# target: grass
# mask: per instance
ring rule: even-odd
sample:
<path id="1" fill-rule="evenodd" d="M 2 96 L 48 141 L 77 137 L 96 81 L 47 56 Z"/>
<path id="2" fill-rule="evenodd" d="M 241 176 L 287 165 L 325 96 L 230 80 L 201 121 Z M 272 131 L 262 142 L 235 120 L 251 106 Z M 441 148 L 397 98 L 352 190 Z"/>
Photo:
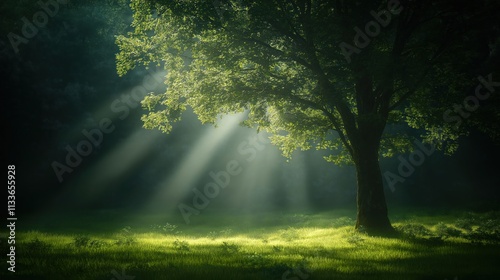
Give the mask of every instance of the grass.
<path id="1" fill-rule="evenodd" d="M 499 213 L 457 213 L 431 216 L 413 215 L 409 212 L 392 219 L 394 225 L 401 234 L 399 238 L 371 237 L 353 230 L 353 212 L 327 212 L 316 214 L 268 214 L 252 221 L 236 216 L 205 213 L 201 223 L 188 225 L 171 222 L 159 223 L 151 217 L 128 220 L 131 224 L 124 224 L 127 219 L 101 224 L 96 219 L 107 220 L 101 216 L 93 216 L 96 223 L 80 224 L 80 228 L 70 223 L 76 219 L 50 218 L 54 223 L 50 229 L 44 229 L 43 220 L 27 222 L 30 229 L 17 230 L 16 255 L 16 273 L 9 273 L 5 267 L 1 273 L 1 279 L 39 279 L 107 279 L 219 279 L 414 279 L 499 279 L 500 236 Z M 1 236 L 2 252 L 6 251 L 5 236 Z M 87 217 L 81 217 L 81 221 L 92 221 Z M 72 230 L 68 231 L 64 224 L 70 225 Z M 130 277 L 121 276 L 123 272 Z"/>

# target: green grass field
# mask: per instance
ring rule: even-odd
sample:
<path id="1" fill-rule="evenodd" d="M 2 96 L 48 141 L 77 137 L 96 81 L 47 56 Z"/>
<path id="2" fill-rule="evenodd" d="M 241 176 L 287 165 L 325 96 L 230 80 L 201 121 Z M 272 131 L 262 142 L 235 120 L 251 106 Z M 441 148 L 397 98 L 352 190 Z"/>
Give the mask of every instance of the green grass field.
<path id="1" fill-rule="evenodd" d="M 39 217 L 25 222 L 16 233 L 16 273 L 7 272 L 7 265 L 1 272 L 1 279 L 79 279 L 83 280 L 96 279 L 137 279 L 287 279 L 291 280 L 314 279 L 481 279 L 500 279 L 500 229 L 498 212 L 478 213 L 459 212 L 436 215 L 408 212 L 391 218 L 401 236 L 391 238 L 371 237 L 353 230 L 354 213 L 346 210 L 310 214 L 258 214 L 247 216 L 211 213 L 205 213 L 197 217 L 197 222 L 187 225 L 177 220 L 154 216 L 126 216 L 119 213 L 95 213 L 77 216 Z M 2 235 L 2 256 L 7 252 L 6 236 Z"/>

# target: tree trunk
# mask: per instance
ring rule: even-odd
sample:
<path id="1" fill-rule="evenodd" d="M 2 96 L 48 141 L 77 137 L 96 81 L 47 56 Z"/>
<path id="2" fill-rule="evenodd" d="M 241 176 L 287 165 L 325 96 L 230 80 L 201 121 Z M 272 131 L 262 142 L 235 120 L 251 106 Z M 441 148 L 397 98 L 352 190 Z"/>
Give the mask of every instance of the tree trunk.
<path id="1" fill-rule="evenodd" d="M 371 234 L 386 234 L 394 231 L 389 220 L 386 201 L 383 186 L 383 181 L 379 163 L 378 148 L 379 141 L 370 137 L 363 137 L 358 144 L 359 146 L 356 153 L 355 160 L 357 175 L 357 216 L 356 229 L 365 231 Z"/>

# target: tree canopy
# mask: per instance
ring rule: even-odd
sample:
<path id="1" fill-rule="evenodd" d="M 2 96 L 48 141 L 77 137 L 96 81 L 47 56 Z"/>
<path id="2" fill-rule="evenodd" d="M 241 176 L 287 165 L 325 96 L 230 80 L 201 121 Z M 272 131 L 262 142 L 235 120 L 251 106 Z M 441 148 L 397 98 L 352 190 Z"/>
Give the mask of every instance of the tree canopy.
<path id="1" fill-rule="evenodd" d="M 497 60 L 499 24 L 494 11 L 500 7 L 496 1 L 458 2 L 446 0 L 436 1 L 416 1 L 408 0 L 370 1 L 288 0 L 148 1 L 131 0 L 131 6 L 134 12 L 133 31 L 116 39 L 121 52 L 117 55 L 117 71 L 121 76 L 139 64 L 149 65 L 153 63 L 164 66 L 167 71 L 167 91 L 163 94 L 147 96 L 142 105 L 149 110 L 143 117 L 144 126 L 169 132 L 184 110 L 190 105 L 203 123 L 215 123 L 218 117 L 224 114 L 247 111 L 246 125 L 270 132 L 272 141 L 289 157 L 295 149 L 325 149 L 332 152 L 326 159 L 337 164 L 366 162 L 365 155 L 375 152 L 377 156 L 390 156 L 412 150 L 414 139 L 399 128 L 404 127 L 418 129 L 424 142 L 433 142 L 436 147 L 450 153 L 458 149 L 457 140 L 473 126 L 498 137 L 487 116 L 498 119 L 498 110 L 493 106 L 483 106 L 481 113 L 470 118 L 463 115 L 464 99 L 483 79 L 496 86 L 491 61 Z M 490 97 L 491 105 L 498 101 L 498 97 Z M 486 85 L 480 91 L 485 97 Z M 368 169 L 379 168 L 377 163 Z"/>
<path id="2" fill-rule="evenodd" d="M 219 115 L 246 110 L 250 112 L 246 123 L 274 133 L 273 142 L 281 147 L 288 157 L 295 148 L 307 149 L 314 146 L 339 152 L 327 159 L 338 163 L 351 159 L 347 155 L 353 140 L 346 136 L 350 130 L 354 133 L 364 119 L 382 124 L 406 124 L 411 127 L 426 130 L 425 137 L 429 140 L 441 137 L 452 140 L 464 132 L 443 121 L 444 107 L 463 95 L 464 89 L 475 84 L 478 73 L 470 73 L 467 68 L 480 53 L 478 37 L 488 33 L 476 34 L 477 30 L 467 31 L 463 17 L 488 17 L 488 1 L 457 5 L 447 1 L 429 2 L 399 1 L 355 1 L 351 3 L 339 1 L 131 1 L 134 12 L 134 31 L 116 39 L 121 50 L 118 56 L 118 72 L 122 75 L 139 63 L 163 63 L 168 71 L 166 94 L 147 97 L 143 105 L 151 111 L 143 119 L 146 127 L 170 131 L 172 123 L 179 120 L 180 114 L 187 106 L 191 106 L 202 122 L 214 123 Z M 407 136 L 388 132 L 382 140 L 381 154 L 387 156 L 410 150 L 412 141 Z M 362 104 L 356 92 L 357 81 L 364 76 L 370 80 L 369 100 Z M 364 49 L 355 46 L 353 27 L 358 27 L 370 41 Z M 386 26 L 376 23 L 379 29 L 367 27 L 373 38 L 366 34 L 365 27 L 370 22 L 377 22 L 377 16 Z M 457 148 L 456 141 L 448 141 L 444 148 L 451 152 Z M 395 10 L 387 12 L 387 6 L 393 6 Z M 465 55 L 460 59 L 455 58 L 457 54 Z"/>

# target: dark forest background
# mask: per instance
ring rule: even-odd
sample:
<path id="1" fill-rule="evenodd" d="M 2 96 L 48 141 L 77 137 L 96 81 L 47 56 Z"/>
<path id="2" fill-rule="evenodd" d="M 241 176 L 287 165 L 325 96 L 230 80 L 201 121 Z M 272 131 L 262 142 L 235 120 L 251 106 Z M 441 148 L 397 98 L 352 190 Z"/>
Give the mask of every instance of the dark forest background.
<path id="1" fill-rule="evenodd" d="M 49 18 L 48 22 L 28 43 L 19 45 L 19 53 L 14 51 L 7 36 L 11 32 L 21 34 L 23 16 L 29 19 L 41 8 L 33 1 L 3 1 L 0 5 L 0 63 L 2 116 L 5 129 L 3 135 L 4 164 L 16 164 L 17 212 L 28 214 L 47 209 L 138 209 L 155 193 L 160 179 L 173 170 L 192 149 L 206 128 L 191 114 L 186 114 L 183 121 L 176 126 L 170 135 L 143 129 L 140 118 L 144 111 L 139 107 L 130 109 L 130 115 L 121 121 L 111 109 L 112 102 L 129 93 L 130 89 L 141 83 L 148 72 L 139 68 L 120 78 L 116 72 L 115 56 L 118 51 L 114 36 L 129 31 L 132 14 L 125 1 L 72 1 L 62 6 L 55 16 Z M 403 183 L 397 183 L 395 193 L 386 188 L 389 206 L 430 207 L 434 209 L 465 208 L 475 210 L 491 210 L 498 207 L 500 180 L 498 175 L 499 145 L 477 131 L 472 131 L 470 136 L 461 140 L 461 145 L 457 153 L 451 156 L 436 152 Z M 288 197 L 283 198 L 280 193 L 296 170 L 306 170 L 309 198 L 317 209 L 353 208 L 355 204 L 355 171 L 351 166 L 338 167 L 323 160 L 319 151 L 299 152 L 295 158 L 303 158 L 303 164 L 287 163 L 284 158 L 276 164 L 275 177 L 271 186 L 263 186 L 276 194 L 274 209 L 286 209 Z M 55 160 L 64 164 L 67 144 L 74 147 L 85 138 L 80 131 L 96 128 L 100 119 L 106 115 L 113 117 L 114 131 L 105 135 L 101 144 L 71 173 L 64 174 L 64 182 L 59 182 L 51 165 Z M 101 180 L 109 174 L 113 174 L 114 163 L 97 172 L 94 168 L 132 135 L 136 140 L 126 153 L 133 153 L 134 147 L 142 147 L 142 153 L 132 167 L 118 176 L 111 175 L 110 180 Z M 236 133 L 218 153 L 219 157 L 206 171 L 219 170 L 231 155 L 227 148 L 242 142 L 245 136 Z M 82 182 L 102 191 L 98 197 L 84 203 L 79 203 L 85 189 Z M 398 159 L 382 159 L 382 172 L 397 170 Z M 153 139 L 143 148 L 144 139 Z M 207 180 L 206 176 L 200 179 L 200 186 Z M 122 157 L 116 157 L 117 165 Z M 410 130 L 405 133 L 419 134 Z"/>

